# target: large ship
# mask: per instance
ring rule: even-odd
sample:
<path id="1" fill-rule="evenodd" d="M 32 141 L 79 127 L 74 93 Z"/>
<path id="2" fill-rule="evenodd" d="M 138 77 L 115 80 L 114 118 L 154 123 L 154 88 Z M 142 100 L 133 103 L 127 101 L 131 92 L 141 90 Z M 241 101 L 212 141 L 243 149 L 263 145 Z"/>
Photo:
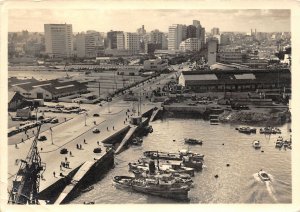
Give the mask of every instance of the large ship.
<path id="1" fill-rule="evenodd" d="M 131 189 L 135 191 L 152 195 L 168 198 L 179 200 L 188 200 L 188 191 L 190 190 L 190 186 L 187 185 L 179 182 L 177 182 L 175 178 L 165 177 L 161 175 L 160 177 L 139 177 L 139 178 L 127 176 L 115 176 L 113 179 L 114 185 L 119 188 L 124 188 Z"/>

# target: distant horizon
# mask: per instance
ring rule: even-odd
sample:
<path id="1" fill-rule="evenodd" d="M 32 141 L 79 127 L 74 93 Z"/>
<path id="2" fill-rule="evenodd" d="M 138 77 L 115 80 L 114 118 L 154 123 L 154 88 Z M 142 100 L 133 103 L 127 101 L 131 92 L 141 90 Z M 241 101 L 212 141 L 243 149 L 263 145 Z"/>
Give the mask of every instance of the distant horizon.
<path id="1" fill-rule="evenodd" d="M 248 33 L 251 29 L 255 29 L 259 32 L 264 32 L 268 33 L 275 32 L 291 32 L 290 14 L 290 10 L 282 9 L 261 10 L 257 9 L 241 10 L 176 10 L 172 9 L 164 10 L 160 9 L 154 10 L 90 10 L 77 10 L 73 9 L 61 10 L 46 9 L 34 10 L 27 9 L 23 10 L 17 9 L 10 9 L 8 15 L 8 32 L 20 32 L 23 30 L 27 30 L 31 32 L 44 32 L 44 24 L 52 23 L 55 24 L 62 24 L 66 23 L 71 24 L 74 32 L 84 32 L 91 29 L 100 32 L 107 32 L 111 30 L 130 32 L 134 32 L 143 25 L 144 25 L 147 32 L 157 29 L 163 32 L 168 32 L 168 27 L 174 24 L 179 24 L 192 25 L 193 20 L 199 20 L 201 25 L 205 28 L 206 32 L 210 32 L 212 28 L 216 27 L 220 29 L 220 32 L 243 32 Z"/>

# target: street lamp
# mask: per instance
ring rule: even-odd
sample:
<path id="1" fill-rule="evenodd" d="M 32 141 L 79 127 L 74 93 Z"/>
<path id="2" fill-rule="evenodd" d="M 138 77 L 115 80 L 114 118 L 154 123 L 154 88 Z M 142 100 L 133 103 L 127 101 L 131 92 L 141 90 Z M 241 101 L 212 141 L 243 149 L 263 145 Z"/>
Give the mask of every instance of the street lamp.
<path id="1" fill-rule="evenodd" d="M 52 145 L 54 145 L 53 138 L 52 130 L 53 132 L 52 127 L 48 128 L 50 129 L 51 137 Z"/>

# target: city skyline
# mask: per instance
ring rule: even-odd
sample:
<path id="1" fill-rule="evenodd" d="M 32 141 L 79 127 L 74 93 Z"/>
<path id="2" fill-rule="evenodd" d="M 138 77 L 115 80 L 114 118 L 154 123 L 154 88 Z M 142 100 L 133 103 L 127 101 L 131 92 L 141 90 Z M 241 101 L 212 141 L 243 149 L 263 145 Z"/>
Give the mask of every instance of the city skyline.
<path id="1" fill-rule="evenodd" d="M 65 23 L 72 24 L 74 33 L 90 30 L 94 30 L 102 32 L 107 32 L 111 30 L 118 30 L 130 32 L 134 32 L 144 24 L 147 32 L 157 29 L 163 32 L 168 32 L 168 27 L 174 24 L 181 24 L 192 25 L 192 20 L 199 20 L 201 24 L 208 32 L 215 27 L 219 28 L 221 32 L 231 31 L 232 32 L 250 32 L 251 29 L 255 29 L 259 32 L 290 32 L 290 10 L 212 10 L 130 10 L 65 10 L 62 14 L 61 10 L 9 10 L 8 21 L 8 32 L 16 32 L 26 30 L 33 32 L 44 32 L 44 24 L 54 23 L 61 24 Z M 152 17 L 150 18 L 139 18 L 142 17 Z M 95 20 L 102 20 L 98 22 Z"/>

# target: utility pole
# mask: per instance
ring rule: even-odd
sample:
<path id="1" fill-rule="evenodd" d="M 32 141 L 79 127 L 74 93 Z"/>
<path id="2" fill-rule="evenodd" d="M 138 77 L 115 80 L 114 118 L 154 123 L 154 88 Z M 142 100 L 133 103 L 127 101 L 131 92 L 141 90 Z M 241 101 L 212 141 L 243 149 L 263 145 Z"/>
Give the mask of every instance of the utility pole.
<path id="1" fill-rule="evenodd" d="M 99 87 L 98 93 L 99 91 L 99 99 L 100 97 L 100 92 L 101 94 L 100 89 L 100 81 L 98 82 L 99 86 L 98 89 Z"/>
<path id="2" fill-rule="evenodd" d="M 85 111 L 85 126 L 87 126 L 86 119 L 87 113 Z"/>
<path id="3" fill-rule="evenodd" d="M 53 146 L 54 144 L 53 139 L 52 128 L 50 127 L 51 138 L 52 144 Z"/>

